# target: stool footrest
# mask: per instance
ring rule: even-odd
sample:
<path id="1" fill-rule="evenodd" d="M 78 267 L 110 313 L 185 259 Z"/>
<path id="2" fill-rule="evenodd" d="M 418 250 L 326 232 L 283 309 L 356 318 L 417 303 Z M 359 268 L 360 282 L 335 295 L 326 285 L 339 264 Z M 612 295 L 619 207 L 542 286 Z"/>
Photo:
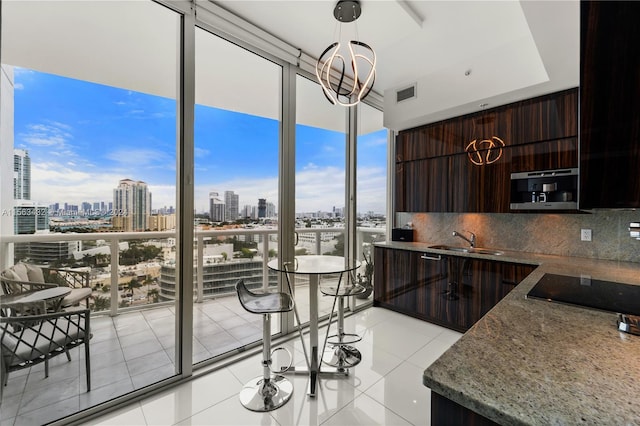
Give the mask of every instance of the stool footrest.
<path id="1" fill-rule="evenodd" d="M 362 340 L 362 336 L 357 334 L 349 333 L 343 333 L 340 335 L 332 335 L 327 338 L 327 343 L 333 346 L 348 345 L 352 345 Z M 329 340 L 333 338 L 335 340 Z"/>

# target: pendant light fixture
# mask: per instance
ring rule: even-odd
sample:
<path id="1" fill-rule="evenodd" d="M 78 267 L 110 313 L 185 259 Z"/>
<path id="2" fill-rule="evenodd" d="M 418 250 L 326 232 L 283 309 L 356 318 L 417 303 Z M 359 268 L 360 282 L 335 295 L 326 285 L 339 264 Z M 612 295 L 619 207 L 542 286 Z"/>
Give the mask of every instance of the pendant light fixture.
<path id="1" fill-rule="evenodd" d="M 358 0 L 339 0 L 334 9 L 334 16 L 338 23 L 339 28 L 337 41 L 328 46 L 319 57 L 316 66 L 316 75 L 326 97 L 333 105 L 351 106 L 355 105 L 365 98 L 372 90 L 375 78 L 376 54 L 369 45 L 357 40 L 351 40 L 347 41 L 341 40 L 343 23 L 355 22 L 361 14 L 361 7 Z M 346 68 L 350 66 L 350 74 Z"/>

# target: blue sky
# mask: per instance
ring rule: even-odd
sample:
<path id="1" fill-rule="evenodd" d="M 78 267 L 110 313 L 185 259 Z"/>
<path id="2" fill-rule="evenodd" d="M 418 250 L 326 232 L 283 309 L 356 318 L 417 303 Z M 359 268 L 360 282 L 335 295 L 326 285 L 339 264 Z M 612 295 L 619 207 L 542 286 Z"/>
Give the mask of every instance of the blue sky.
<path id="1" fill-rule="evenodd" d="M 14 117 L 14 147 L 28 149 L 32 162 L 32 200 L 46 205 L 56 202 L 78 204 L 82 202 L 111 201 L 112 191 L 122 178 L 147 181 L 153 195 L 153 208 L 175 205 L 175 100 L 169 99 L 23 69 L 15 68 Z M 208 192 L 231 190 L 240 195 L 240 205 L 256 205 L 259 197 L 277 204 L 278 142 L 278 124 L 275 120 L 197 105 L 196 109 L 195 138 L 195 199 L 197 212 L 208 209 Z M 344 205 L 344 137 L 342 133 L 304 126 L 296 126 L 296 212 L 330 210 Z M 358 172 L 363 183 L 358 189 L 360 211 L 384 212 L 384 198 L 386 183 L 386 130 L 359 137 Z"/>

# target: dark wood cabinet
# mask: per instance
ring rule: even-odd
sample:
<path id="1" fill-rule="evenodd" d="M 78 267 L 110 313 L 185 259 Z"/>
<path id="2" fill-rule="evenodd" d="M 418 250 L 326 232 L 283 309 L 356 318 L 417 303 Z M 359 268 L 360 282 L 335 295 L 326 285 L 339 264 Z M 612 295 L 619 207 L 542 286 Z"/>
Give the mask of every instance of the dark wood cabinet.
<path id="1" fill-rule="evenodd" d="M 500 213 L 509 212 L 510 198 L 510 172 L 509 162 L 510 152 L 504 152 L 500 161 L 482 166 L 478 166 L 470 162 L 466 155 L 452 157 L 450 161 L 452 173 L 448 174 L 452 177 L 448 182 L 450 196 L 452 201 L 446 211 L 453 212 L 487 212 Z"/>
<path id="2" fill-rule="evenodd" d="M 374 251 L 375 260 L 374 287 L 374 305 L 384 307 L 459 331 L 465 332 L 504 297 L 523 279 L 534 270 L 536 266 L 451 255 L 443 255 L 377 247 Z"/>
<path id="3" fill-rule="evenodd" d="M 581 129 L 580 144 L 580 208 L 586 209 L 599 208 L 640 208 L 640 177 L 638 171 L 640 159 L 640 56 L 637 52 L 640 47 L 640 25 L 636 22 L 640 12 L 640 2 L 628 1 L 582 1 L 581 6 L 581 56 L 580 79 L 580 125 Z"/>
<path id="4" fill-rule="evenodd" d="M 461 318 L 461 326 L 469 327 L 482 317 L 510 292 L 513 288 L 535 269 L 535 266 L 522 264 L 474 259 L 469 259 L 468 270 L 462 282 L 463 294 L 467 292 L 472 295 L 466 304 L 468 311 L 466 318 Z"/>
<path id="5" fill-rule="evenodd" d="M 563 168 L 578 167 L 577 131 L 577 88 L 497 108 L 400 132 L 396 140 L 396 153 L 395 210 L 406 212 L 488 212 L 495 213 L 510 212 L 510 174 L 517 172 Z M 474 164 L 465 149 L 475 139 L 479 157 L 487 157 L 489 143 L 484 141 L 493 141 L 496 145 L 491 152 L 491 161 L 500 154 L 498 161 L 480 165 Z M 501 148 L 496 137 L 506 144 Z"/>
<path id="6" fill-rule="evenodd" d="M 396 164 L 396 195 L 395 199 L 396 211 L 416 212 L 429 211 L 441 211 L 441 206 L 450 206 L 452 190 L 451 186 L 450 165 L 451 161 L 450 157 L 436 157 L 436 158 L 400 163 Z"/>
<path id="7" fill-rule="evenodd" d="M 382 249 L 376 248 L 374 251 L 374 305 L 394 308 L 402 312 L 408 313 L 416 311 L 416 293 L 417 289 L 416 276 L 417 253 L 403 250 L 387 249 Z"/>
<path id="8" fill-rule="evenodd" d="M 541 142 L 513 147 L 510 151 L 511 173 L 559 169 L 564 169 L 575 168 L 578 163 L 578 137 Z"/>
<path id="9" fill-rule="evenodd" d="M 498 426 L 498 424 L 487 418 L 435 392 L 431 391 L 431 425 L 466 426 Z"/>

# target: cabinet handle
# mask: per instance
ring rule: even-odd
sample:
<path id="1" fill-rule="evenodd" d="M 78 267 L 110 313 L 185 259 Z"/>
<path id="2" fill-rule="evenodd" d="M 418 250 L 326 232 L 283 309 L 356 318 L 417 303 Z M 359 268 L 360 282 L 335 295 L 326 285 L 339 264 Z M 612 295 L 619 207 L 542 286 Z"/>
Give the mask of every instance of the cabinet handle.
<path id="1" fill-rule="evenodd" d="M 424 254 L 419 258 L 427 260 L 440 261 L 442 260 L 442 255 L 437 255 L 437 257 L 430 256 L 425 254 Z"/>

